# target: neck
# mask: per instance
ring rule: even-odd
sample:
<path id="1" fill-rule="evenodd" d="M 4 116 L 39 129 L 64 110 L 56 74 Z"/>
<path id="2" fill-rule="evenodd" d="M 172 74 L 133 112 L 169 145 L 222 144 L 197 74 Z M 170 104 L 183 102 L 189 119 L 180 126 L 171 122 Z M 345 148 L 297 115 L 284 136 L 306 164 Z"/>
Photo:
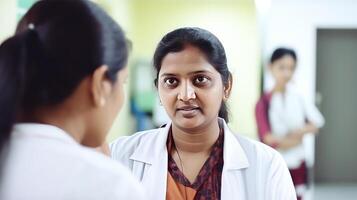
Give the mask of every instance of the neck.
<path id="1" fill-rule="evenodd" d="M 276 84 L 273 89 L 274 94 L 275 92 L 284 93 L 286 89 L 286 86 L 282 84 Z"/>
<path id="2" fill-rule="evenodd" d="M 219 137 L 219 125 L 217 120 L 215 123 L 209 123 L 209 126 L 206 127 L 202 129 L 193 131 L 183 130 L 173 125 L 172 126 L 172 131 L 173 139 L 175 143 L 176 147 L 180 152 L 193 153 L 210 153 L 211 148 Z"/>
<path id="3" fill-rule="evenodd" d="M 29 113 L 29 114 L 21 116 L 18 121 L 21 122 L 29 122 L 47 124 L 55 126 L 62 129 L 79 143 L 83 140 L 84 134 L 84 127 L 80 126 L 82 123 L 80 119 L 76 113 L 72 112 L 73 109 L 67 108 L 65 106 L 57 107 L 55 106 L 50 108 L 40 108 L 35 111 Z"/>

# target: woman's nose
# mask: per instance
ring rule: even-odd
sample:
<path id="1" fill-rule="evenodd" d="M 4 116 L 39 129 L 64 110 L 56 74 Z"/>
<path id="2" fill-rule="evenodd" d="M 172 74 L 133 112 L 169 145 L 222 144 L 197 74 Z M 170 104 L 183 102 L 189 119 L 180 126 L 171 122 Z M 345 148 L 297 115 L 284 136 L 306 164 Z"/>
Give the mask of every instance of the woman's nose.
<path id="1" fill-rule="evenodd" d="M 190 99 L 194 99 L 196 98 L 195 89 L 192 84 L 188 83 L 190 82 L 186 82 L 183 84 L 181 84 L 181 86 L 178 96 L 178 100 L 187 101 L 192 100 Z"/>

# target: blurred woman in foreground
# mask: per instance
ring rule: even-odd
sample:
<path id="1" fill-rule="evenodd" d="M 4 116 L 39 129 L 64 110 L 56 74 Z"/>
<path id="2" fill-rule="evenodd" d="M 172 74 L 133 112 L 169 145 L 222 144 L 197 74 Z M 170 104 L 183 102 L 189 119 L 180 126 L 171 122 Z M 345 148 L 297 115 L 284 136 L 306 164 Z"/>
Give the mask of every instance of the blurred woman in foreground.
<path id="1" fill-rule="evenodd" d="M 101 145 L 104 141 L 108 131 L 123 102 L 124 96 L 123 86 L 127 75 L 128 44 L 122 30 L 106 13 L 92 2 L 84 0 L 43 0 L 36 2 L 19 22 L 15 35 L 6 40 L 0 47 L 0 122 L 1 178 L 0 199 L 12 200 L 19 199 L 49 199 L 53 200 L 74 199 L 143 199 L 143 192 L 138 182 L 131 177 L 129 170 L 90 148 Z"/>

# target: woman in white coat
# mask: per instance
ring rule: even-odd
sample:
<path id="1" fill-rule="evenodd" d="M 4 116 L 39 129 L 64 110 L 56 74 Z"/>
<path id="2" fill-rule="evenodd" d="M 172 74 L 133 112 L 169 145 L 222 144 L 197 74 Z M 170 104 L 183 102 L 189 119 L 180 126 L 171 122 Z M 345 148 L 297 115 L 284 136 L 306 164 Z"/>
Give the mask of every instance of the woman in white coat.
<path id="1" fill-rule="evenodd" d="M 180 28 L 165 35 L 158 45 L 154 57 L 154 65 L 157 71 L 156 84 L 161 102 L 171 120 L 165 127 L 137 133 L 131 136 L 120 138 L 110 145 L 112 157 L 128 167 L 137 178 L 144 186 L 148 194 L 147 199 L 156 200 L 166 200 L 219 199 L 226 200 L 230 199 L 251 200 L 292 200 L 296 199 L 293 185 L 288 170 L 281 157 L 276 151 L 262 144 L 234 134 L 227 128 L 228 114 L 225 103 L 229 96 L 232 85 L 232 78 L 227 66 L 227 62 L 224 49 L 221 43 L 211 32 L 198 28 Z"/>
<path id="2" fill-rule="evenodd" d="M 120 27 L 101 9 L 92 2 L 85 0 L 44 0 L 36 2 L 20 21 L 15 34 L 0 45 L 0 145 L 1 159 L 0 200 L 13 200 L 26 199 L 30 200 L 49 199 L 54 200 L 143 199 L 143 189 L 126 168 L 91 148 L 102 144 L 113 121 L 123 102 L 123 87 L 127 74 L 126 66 L 128 55 L 127 41 Z"/>
<path id="3" fill-rule="evenodd" d="M 262 95 L 256 105 L 256 118 L 259 136 L 260 140 L 266 144 L 278 150 L 281 154 L 288 166 L 297 194 L 297 200 L 303 200 L 306 193 L 306 187 L 308 174 L 306 163 L 305 152 L 303 142 L 305 135 L 317 134 L 319 129 L 324 125 L 324 118 L 315 105 L 305 102 L 302 95 L 293 88 L 291 84 L 291 80 L 295 71 L 297 64 L 297 56 L 294 50 L 287 48 L 281 47 L 274 50 L 270 59 L 269 69 L 276 82 L 272 90 Z"/>

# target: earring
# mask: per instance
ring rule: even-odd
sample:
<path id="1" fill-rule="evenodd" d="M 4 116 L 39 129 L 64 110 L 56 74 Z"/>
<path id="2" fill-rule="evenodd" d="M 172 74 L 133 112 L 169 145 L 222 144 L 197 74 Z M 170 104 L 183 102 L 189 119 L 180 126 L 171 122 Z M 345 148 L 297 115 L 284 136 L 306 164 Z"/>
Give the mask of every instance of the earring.
<path id="1" fill-rule="evenodd" d="M 223 98 L 224 101 L 227 101 L 229 97 L 229 95 L 225 94 Z"/>
<path id="2" fill-rule="evenodd" d="M 101 98 L 99 103 L 101 108 L 102 107 L 105 105 L 105 99 L 103 98 Z"/>

